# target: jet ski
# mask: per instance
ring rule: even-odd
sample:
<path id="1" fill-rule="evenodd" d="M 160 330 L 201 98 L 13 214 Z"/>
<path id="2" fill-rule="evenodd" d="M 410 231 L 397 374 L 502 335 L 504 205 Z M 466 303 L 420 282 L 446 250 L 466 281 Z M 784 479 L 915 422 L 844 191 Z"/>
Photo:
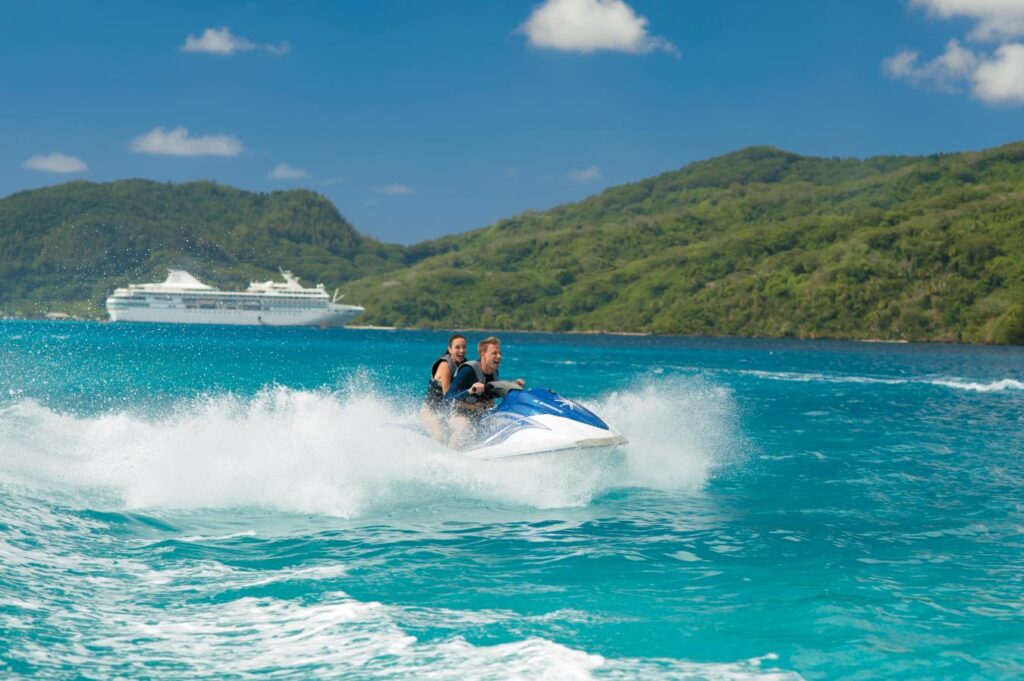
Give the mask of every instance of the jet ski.
<path id="1" fill-rule="evenodd" d="M 488 384 L 489 393 L 503 398 L 501 403 L 482 416 L 476 426 L 476 437 L 462 453 L 476 458 L 494 459 L 574 449 L 607 448 L 627 444 L 627 440 L 587 408 L 548 389 L 542 388 L 524 389 L 515 382 L 496 381 Z"/>

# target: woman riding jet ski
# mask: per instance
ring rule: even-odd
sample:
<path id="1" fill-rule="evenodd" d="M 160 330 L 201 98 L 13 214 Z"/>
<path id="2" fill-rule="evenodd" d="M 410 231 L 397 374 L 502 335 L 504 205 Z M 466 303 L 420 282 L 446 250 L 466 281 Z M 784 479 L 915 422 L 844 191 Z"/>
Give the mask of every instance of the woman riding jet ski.
<path id="1" fill-rule="evenodd" d="M 445 408 L 445 396 L 449 390 L 459 368 L 466 360 L 467 341 L 464 335 L 456 333 L 449 338 L 447 351 L 433 362 L 430 372 L 430 377 L 420 415 L 421 422 L 429 435 L 438 442 L 448 442 Z"/>

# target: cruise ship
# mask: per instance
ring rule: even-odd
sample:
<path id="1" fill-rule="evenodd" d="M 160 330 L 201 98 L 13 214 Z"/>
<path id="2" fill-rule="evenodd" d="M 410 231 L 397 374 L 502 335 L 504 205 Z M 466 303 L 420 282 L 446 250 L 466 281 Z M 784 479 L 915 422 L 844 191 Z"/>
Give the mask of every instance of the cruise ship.
<path id="1" fill-rule="evenodd" d="M 204 324 L 341 327 L 364 311 L 362 306 L 341 304 L 329 297 L 322 284 L 312 288 L 304 288 L 290 271 L 281 270 L 284 282 L 252 282 L 246 291 L 223 291 L 202 283 L 186 271 L 171 270 L 166 280 L 160 283 L 134 284 L 116 290 L 105 301 L 111 321 Z"/>

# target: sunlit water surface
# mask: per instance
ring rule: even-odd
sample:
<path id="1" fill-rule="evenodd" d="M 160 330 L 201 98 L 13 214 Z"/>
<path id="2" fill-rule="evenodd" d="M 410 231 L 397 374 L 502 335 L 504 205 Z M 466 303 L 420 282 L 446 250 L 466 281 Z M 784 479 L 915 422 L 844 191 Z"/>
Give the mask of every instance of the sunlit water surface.
<path id="1" fill-rule="evenodd" d="M 550 387 L 589 406 L 631 440 L 620 452 L 547 455 L 491 463 L 473 460 L 433 444 L 416 432 L 416 414 L 430 362 L 446 345 L 443 333 L 2 322 L 0 326 L 0 672 L 5 677 L 580 679 L 1012 678 L 1024 675 L 1024 353 L 1012 348 L 505 334 L 503 375 Z"/>

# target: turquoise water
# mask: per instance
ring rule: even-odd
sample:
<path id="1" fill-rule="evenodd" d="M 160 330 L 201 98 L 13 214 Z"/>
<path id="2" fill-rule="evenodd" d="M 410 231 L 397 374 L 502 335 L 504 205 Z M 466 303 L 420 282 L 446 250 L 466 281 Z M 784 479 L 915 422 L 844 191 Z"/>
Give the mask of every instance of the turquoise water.
<path id="1" fill-rule="evenodd" d="M 226 678 L 655 679 L 1014 678 L 1024 670 L 1024 348 L 505 334 L 503 375 L 550 387 L 587 404 L 630 439 L 630 445 L 609 455 L 548 455 L 515 461 L 479 462 L 431 444 L 412 429 L 428 365 L 446 343 L 443 333 L 2 322 L 0 326 L 0 676 L 48 678 Z"/>

